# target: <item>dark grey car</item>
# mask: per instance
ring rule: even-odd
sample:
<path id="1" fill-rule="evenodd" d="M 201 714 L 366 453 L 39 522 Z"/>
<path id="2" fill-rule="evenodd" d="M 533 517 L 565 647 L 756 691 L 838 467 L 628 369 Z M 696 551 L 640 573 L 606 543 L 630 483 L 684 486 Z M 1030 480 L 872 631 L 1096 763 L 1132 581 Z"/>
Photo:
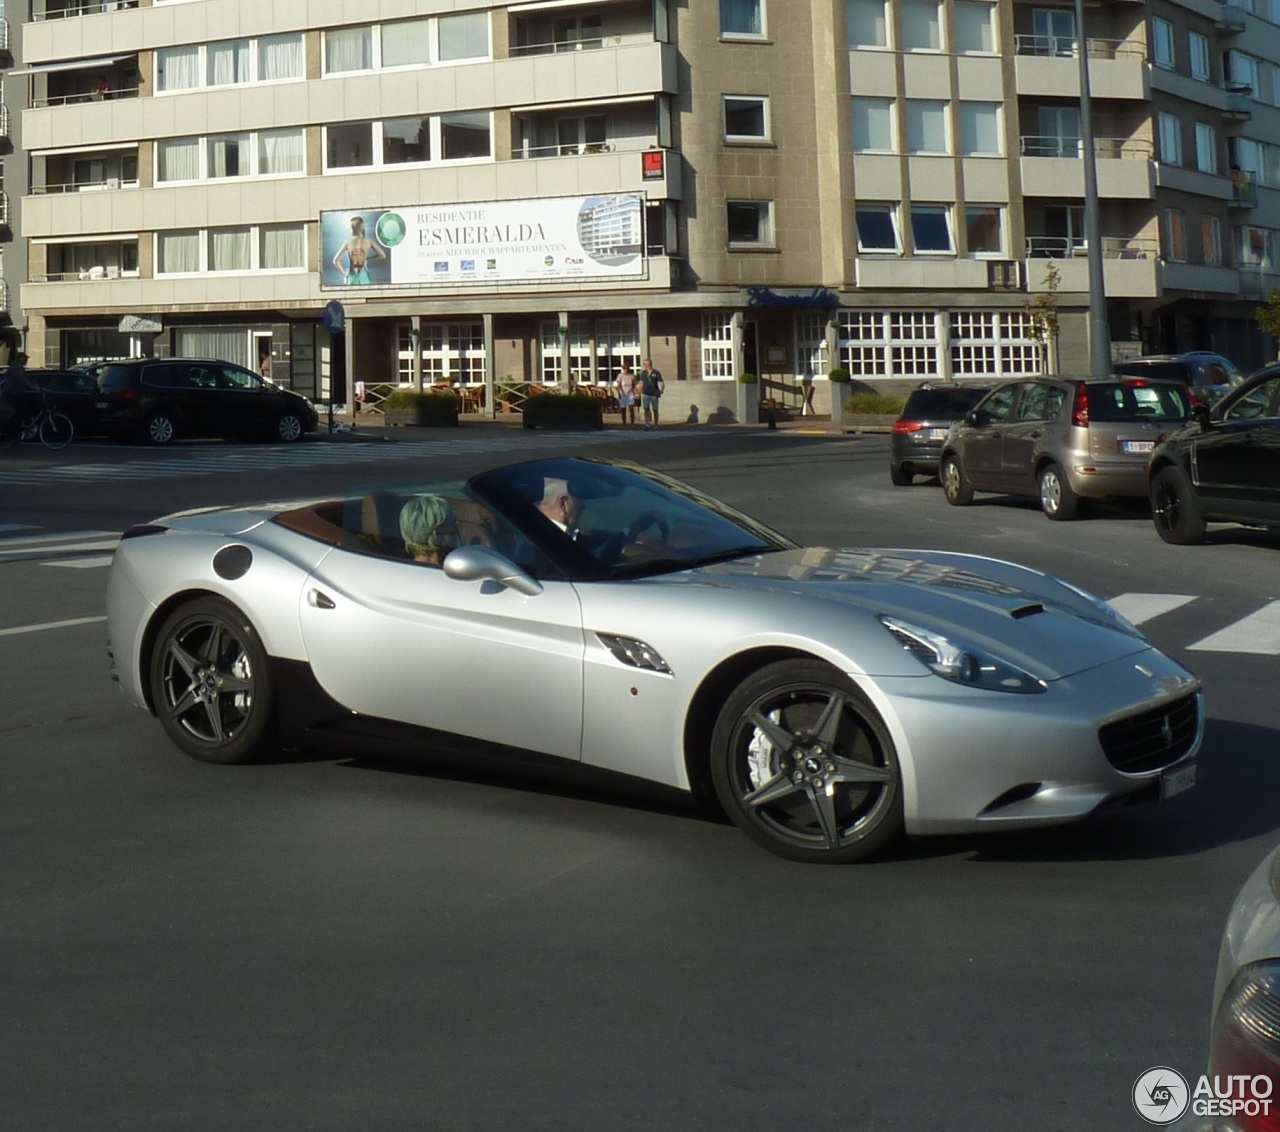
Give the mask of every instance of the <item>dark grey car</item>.
<path id="1" fill-rule="evenodd" d="M 1244 375 L 1230 360 L 1219 354 L 1206 351 L 1192 351 L 1175 355 L 1156 355 L 1114 362 L 1112 369 L 1118 375 L 1145 378 L 1149 380 L 1174 380 L 1183 382 L 1190 392 L 1193 404 L 1200 402 L 1214 404 L 1244 380 Z"/>
<path id="2" fill-rule="evenodd" d="M 890 479 L 895 486 L 909 486 L 916 475 L 937 475 L 945 441 L 951 428 L 963 420 L 989 390 L 985 387 L 925 383 L 911 393 L 898 420 L 894 423 L 891 436 Z"/>

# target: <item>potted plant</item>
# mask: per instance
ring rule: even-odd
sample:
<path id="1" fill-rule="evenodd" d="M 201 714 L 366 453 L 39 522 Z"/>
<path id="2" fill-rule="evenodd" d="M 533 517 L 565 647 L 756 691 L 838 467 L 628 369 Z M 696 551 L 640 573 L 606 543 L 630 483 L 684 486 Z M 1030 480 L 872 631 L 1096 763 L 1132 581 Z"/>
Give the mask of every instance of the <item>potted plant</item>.
<path id="1" fill-rule="evenodd" d="M 394 390 L 383 402 L 386 423 L 390 426 L 452 427 L 458 425 L 460 398 L 454 392 L 427 391 L 403 388 Z"/>
<path id="2" fill-rule="evenodd" d="M 603 400 L 589 394 L 544 392 L 525 401 L 523 412 L 523 427 L 528 428 L 540 428 L 574 430 L 603 429 Z"/>
<path id="3" fill-rule="evenodd" d="M 835 367 L 828 372 L 832 421 L 839 427 L 843 427 L 844 405 L 847 394 L 847 387 L 851 379 L 848 369 L 842 367 Z"/>
<path id="4" fill-rule="evenodd" d="M 736 392 L 736 413 L 738 421 L 744 423 L 756 422 L 759 418 L 760 390 L 758 375 L 750 372 L 738 374 Z"/>

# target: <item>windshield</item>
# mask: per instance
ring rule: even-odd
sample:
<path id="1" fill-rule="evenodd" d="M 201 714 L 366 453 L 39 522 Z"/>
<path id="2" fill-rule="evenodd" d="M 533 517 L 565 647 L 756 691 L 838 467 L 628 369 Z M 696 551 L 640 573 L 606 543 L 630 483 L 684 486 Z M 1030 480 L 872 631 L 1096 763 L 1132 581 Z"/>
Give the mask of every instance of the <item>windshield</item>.
<path id="1" fill-rule="evenodd" d="M 521 530 L 532 544 L 557 563 L 568 577 L 603 579 L 641 576 L 675 571 L 749 555 L 794 548 L 796 544 L 736 510 L 676 480 L 639 466 L 567 458 L 532 462 L 485 473 L 470 481 L 470 487 Z"/>
<path id="2" fill-rule="evenodd" d="M 1142 421 L 1165 422 L 1179 422 L 1186 419 L 1190 411 L 1185 386 L 1169 382 L 1159 383 L 1125 382 L 1111 383 L 1099 383 L 1088 384 L 1089 421 L 1096 423 Z"/>

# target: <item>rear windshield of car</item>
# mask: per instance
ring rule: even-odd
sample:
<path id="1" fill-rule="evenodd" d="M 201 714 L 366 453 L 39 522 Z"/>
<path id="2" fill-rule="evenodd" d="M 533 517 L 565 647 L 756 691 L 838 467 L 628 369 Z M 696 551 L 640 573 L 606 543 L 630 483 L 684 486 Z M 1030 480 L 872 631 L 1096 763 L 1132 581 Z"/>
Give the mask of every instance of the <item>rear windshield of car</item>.
<path id="1" fill-rule="evenodd" d="M 1097 423 L 1146 421 L 1173 422 L 1185 420 L 1189 413 L 1188 397 L 1183 386 L 1172 383 L 1116 383 L 1093 383 L 1088 386 L 1089 420 Z"/>
<path id="2" fill-rule="evenodd" d="M 107 365 L 98 376 L 98 388 L 105 393 L 117 391 L 129 388 L 131 381 L 131 368 L 123 365 Z"/>
<path id="3" fill-rule="evenodd" d="M 1134 362 L 1115 364 L 1112 371 L 1117 374 L 1169 380 L 1189 381 L 1192 377 L 1191 368 L 1184 362 L 1170 360 L 1161 362 Z"/>
<path id="4" fill-rule="evenodd" d="M 973 408 L 985 393 L 985 389 L 962 388 L 958 389 L 934 389 L 913 391 L 908 398 L 902 416 L 911 419 L 961 420 Z"/>

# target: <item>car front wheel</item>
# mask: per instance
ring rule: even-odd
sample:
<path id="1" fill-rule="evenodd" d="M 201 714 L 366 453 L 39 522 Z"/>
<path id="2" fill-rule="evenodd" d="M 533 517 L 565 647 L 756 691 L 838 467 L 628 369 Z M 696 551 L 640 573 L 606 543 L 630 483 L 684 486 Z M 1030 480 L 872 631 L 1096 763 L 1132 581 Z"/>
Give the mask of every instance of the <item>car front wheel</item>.
<path id="1" fill-rule="evenodd" d="M 1069 521 L 1076 516 L 1079 505 L 1078 497 L 1072 488 L 1061 468 L 1055 464 L 1049 464 L 1040 471 L 1038 481 L 1040 502 L 1043 513 L 1050 519 L 1056 521 Z"/>
<path id="2" fill-rule="evenodd" d="M 853 683 L 821 661 L 789 660 L 768 665 L 746 679 L 728 699 L 717 722 L 712 738 L 712 776 L 717 796 L 731 820 L 755 842 L 779 856 L 792 860 L 820 863 L 849 863 L 871 855 L 899 834 L 903 825 L 901 774 L 895 748 L 880 717 Z"/>
<path id="3" fill-rule="evenodd" d="M 1204 538 L 1206 523 L 1203 508 L 1187 475 L 1180 467 L 1169 465 L 1158 471 L 1151 482 L 1150 497 L 1153 521 L 1159 535 L 1167 543 L 1175 545 L 1188 545 L 1201 542 Z"/>
<path id="4" fill-rule="evenodd" d="M 305 432 L 302 419 L 292 412 L 287 412 L 277 419 L 274 434 L 277 440 L 284 443 L 293 443 L 301 440 Z"/>
<path id="5" fill-rule="evenodd" d="M 274 691 L 265 648 L 247 617 L 237 607 L 219 598 L 199 598 L 182 605 L 167 618 L 157 636 L 150 662 L 150 683 L 154 708 L 167 734 L 185 754 L 205 762 L 224 764 L 247 762 L 268 752 L 273 740 Z"/>
<path id="6" fill-rule="evenodd" d="M 939 476 L 947 502 L 953 505 L 962 506 L 972 503 L 974 492 L 964 473 L 958 458 L 953 454 L 948 454 L 942 460 Z"/>

